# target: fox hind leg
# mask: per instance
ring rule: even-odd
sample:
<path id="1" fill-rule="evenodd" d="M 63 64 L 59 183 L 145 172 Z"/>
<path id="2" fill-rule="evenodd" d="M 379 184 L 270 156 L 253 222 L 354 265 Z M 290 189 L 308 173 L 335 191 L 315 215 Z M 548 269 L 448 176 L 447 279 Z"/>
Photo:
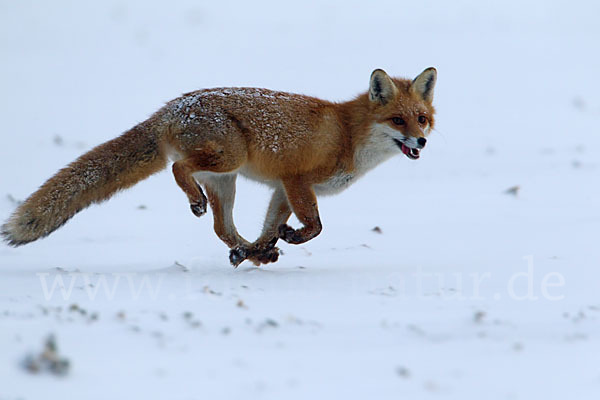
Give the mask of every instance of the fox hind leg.
<path id="1" fill-rule="evenodd" d="M 223 174 L 221 175 L 214 175 L 206 177 L 203 181 L 206 190 L 213 214 L 214 220 L 214 229 L 217 236 L 230 248 L 247 247 L 251 244 L 239 234 L 235 226 L 233 219 L 233 210 L 235 195 L 235 190 L 236 174 Z"/>
<path id="2" fill-rule="evenodd" d="M 240 262 L 247 259 L 257 265 L 275 262 L 278 260 L 280 254 L 279 249 L 275 246 L 278 240 L 278 229 L 280 225 L 285 224 L 291 215 L 291 211 L 284 189 L 281 187 L 276 189 L 272 196 L 265 219 L 262 232 L 259 238 L 247 248 L 243 249 L 234 249 L 231 254 Z"/>
<path id="3" fill-rule="evenodd" d="M 207 199 L 197 181 L 193 177 L 192 175 L 194 171 L 194 160 L 189 158 L 174 162 L 172 169 L 176 182 L 187 196 L 190 204 L 190 209 L 195 216 L 200 217 L 206 213 L 207 207 Z"/>
<path id="4" fill-rule="evenodd" d="M 198 217 L 202 216 L 206 213 L 207 205 L 207 199 L 193 174 L 199 172 L 227 173 L 236 169 L 246 160 L 245 153 L 234 146 L 235 142 L 228 145 L 222 145 L 213 141 L 207 141 L 200 147 L 195 147 L 189 156 L 174 163 L 172 169 L 176 182 L 183 191 L 187 195 L 192 213 Z"/>

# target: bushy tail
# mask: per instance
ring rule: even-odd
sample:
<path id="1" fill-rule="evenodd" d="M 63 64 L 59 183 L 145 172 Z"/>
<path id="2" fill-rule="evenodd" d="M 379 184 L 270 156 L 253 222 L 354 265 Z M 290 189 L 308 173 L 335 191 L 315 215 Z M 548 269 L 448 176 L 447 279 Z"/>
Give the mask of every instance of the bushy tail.
<path id="1" fill-rule="evenodd" d="M 142 123 L 120 136 L 93 149 L 62 169 L 45 183 L 24 202 L 17 209 L 2 227 L 0 234 L 9 245 L 18 246 L 31 242 L 48 235 L 60 227 L 78 212 L 93 203 L 98 203 L 108 199 L 116 192 L 129 187 L 164 168 L 166 164 L 166 158 L 160 146 L 161 134 L 154 129 L 150 128 L 147 123 Z"/>

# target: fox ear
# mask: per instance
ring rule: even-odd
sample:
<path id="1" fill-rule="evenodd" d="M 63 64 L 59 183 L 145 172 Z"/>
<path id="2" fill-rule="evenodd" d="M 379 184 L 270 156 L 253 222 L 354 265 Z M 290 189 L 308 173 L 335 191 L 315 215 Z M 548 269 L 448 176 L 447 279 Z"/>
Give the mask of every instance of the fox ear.
<path id="1" fill-rule="evenodd" d="M 397 89 L 394 83 L 391 79 L 386 72 L 381 69 L 375 69 L 371 75 L 370 82 L 369 95 L 369 99 L 373 102 L 377 102 L 384 105 L 394 98 L 397 91 Z"/>
<path id="2" fill-rule="evenodd" d="M 410 92 L 415 94 L 428 103 L 432 103 L 433 99 L 433 94 L 437 76 L 437 72 L 435 68 L 431 67 L 425 70 L 412 81 L 410 88 Z"/>

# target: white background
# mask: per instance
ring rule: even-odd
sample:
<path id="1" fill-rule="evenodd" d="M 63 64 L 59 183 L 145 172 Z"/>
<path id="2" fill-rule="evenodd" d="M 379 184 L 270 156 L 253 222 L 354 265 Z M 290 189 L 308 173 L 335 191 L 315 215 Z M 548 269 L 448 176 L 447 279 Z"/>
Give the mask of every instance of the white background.
<path id="1" fill-rule="evenodd" d="M 181 93 L 212 86 L 255 86 L 307 94 L 341 102 L 366 90 L 372 69 L 411 78 L 430 65 L 439 69 L 436 91 L 437 128 L 418 162 L 398 155 L 338 196 L 320 199 L 323 234 L 303 246 L 280 245 L 284 252 L 279 262 L 259 269 L 245 263 L 235 270 L 228 265 L 228 250 L 213 234 L 211 216 L 195 219 L 168 170 L 79 215 L 47 239 L 16 249 L 0 244 L 0 399 L 108 398 L 181 399 L 226 398 L 597 399 L 600 392 L 599 201 L 600 186 L 599 3 L 591 1 L 421 1 L 357 2 L 113 1 L 0 1 L 0 219 L 6 219 L 14 208 L 50 176 L 85 151 L 120 134 Z M 267 188 L 239 179 L 235 218 L 241 232 L 252 240 L 260 230 L 269 195 Z M 60 353 L 72 362 L 68 376 L 31 375 L 19 366 L 25 355 L 38 353 L 48 333 L 55 333 Z M 45 294 L 61 278 L 66 288 Z M 504 192 L 518 184 L 518 196 Z M 69 310 L 74 303 L 87 314 Z"/>

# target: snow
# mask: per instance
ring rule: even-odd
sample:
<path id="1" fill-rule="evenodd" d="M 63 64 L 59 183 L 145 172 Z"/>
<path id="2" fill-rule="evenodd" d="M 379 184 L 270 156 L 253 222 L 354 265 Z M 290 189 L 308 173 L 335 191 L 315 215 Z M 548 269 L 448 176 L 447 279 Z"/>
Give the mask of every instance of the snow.
<path id="1" fill-rule="evenodd" d="M 23 199 L 57 171 L 89 148 L 117 136 L 184 92 L 211 87 L 261 87 L 341 101 L 367 90 L 371 70 L 382 67 L 391 75 L 411 77 L 434 65 L 439 73 L 435 91 L 436 127 L 416 162 L 400 154 L 372 171 L 343 193 L 318 200 L 324 232 L 303 246 L 280 245 L 285 253 L 278 263 L 259 268 L 243 263 L 237 270 L 229 267 L 226 248 L 213 234 L 211 215 L 195 219 L 168 169 L 101 205 L 87 209 L 46 239 L 15 249 L 0 244 L 0 399 L 63 398 L 238 398 L 597 399 L 600 392 L 600 299 L 598 295 L 600 250 L 597 244 L 599 212 L 600 108 L 600 58 L 597 51 L 599 3 L 590 1 L 420 2 L 274 2 L 116 1 L 106 2 L 7 2 L 0 4 L 0 105 L 3 129 L 0 151 L 0 216 L 4 221 L 15 207 L 14 199 Z M 270 189 L 239 178 L 235 220 L 246 238 L 259 235 Z M 39 355 L 49 334 L 55 335 L 59 357 L 70 360 L 68 375 L 31 374 L 21 367 L 27 355 Z"/>

